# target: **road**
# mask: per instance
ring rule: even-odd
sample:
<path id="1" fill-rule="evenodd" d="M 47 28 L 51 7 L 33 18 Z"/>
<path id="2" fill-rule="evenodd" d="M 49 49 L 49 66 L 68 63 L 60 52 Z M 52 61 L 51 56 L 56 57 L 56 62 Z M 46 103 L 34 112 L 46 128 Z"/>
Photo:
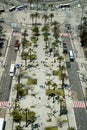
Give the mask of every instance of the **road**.
<path id="1" fill-rule="evenodd" d="M 16 56 L 17 54 L 14 50 L 14 46 L 13 45 L 15 41 L 15 37 L 12 37 L 11 42 L 10 40 L 10 44 L 8 48 L 8 53 L 6 59 L 4 70 L 4 72 L 2 76 L 1 83 L 0 88 L 1 86 L 0 91 L 0 101 L 8 101 L 9 99 L 10 90 L 12 81 L 12 76 L 11 78 L 9 74 L 9 70 L 11 62 L 11 61 L 15 61 L 16 60 Z"/>
<path id="2" fill-rule="evenodd" d="M 75 92 L 76 93 L 76 97 L 73 97 L 75 98 L 71 100 L 80 101 L 84 101 L 84 98 L 81 84 L 79 78 L 79 74 L 76 72 L 79 71 L 78 65 L 77 62 L 70 62 L 71 66 L 71 68 L 67 68 L 68 73 L 69 77 L 70 84 L 71 90 L 71 92 Z M 87 118 L 86 109 L 84 108 L 73 108 L 74 110 L 75 116 L 77 127 L 78 130 L 87 130 L 87 124 L 86 126 L 87 122 Z M 68 50 L 72 49 L 72 45 L 70 44 L 71 42 L 69 36 L 66 38 L 65 36 L 64 40 L 67 44 Z"/>

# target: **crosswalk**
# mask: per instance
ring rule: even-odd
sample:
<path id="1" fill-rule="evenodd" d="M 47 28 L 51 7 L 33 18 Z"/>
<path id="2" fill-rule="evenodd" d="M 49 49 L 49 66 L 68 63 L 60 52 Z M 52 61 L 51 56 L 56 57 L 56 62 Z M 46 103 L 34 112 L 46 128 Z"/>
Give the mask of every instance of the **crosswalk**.
<path id="1" fill-rule="evenodd" d="M 69 36 L 68 35 L 68 33 L 61 33 L 58 35 L 65 37 Z"/>
<path id="2" fill-rule="evenodd" d="M 18 32 L 13 32 L 13 36 L 20 36 L 22 35 Z"/>
<path id="3" fill-rule="evenodd" d="M 0 106 L 1 108 L 5 107 L 9 107 L 9 102 L 7 101 L 0 101 Z"/>
<path id="4" fill-rule="evenodd" d="M 72 104 L 73 108 L 85 108 L 86 106 L 84 101 L 72 101 Z"/>

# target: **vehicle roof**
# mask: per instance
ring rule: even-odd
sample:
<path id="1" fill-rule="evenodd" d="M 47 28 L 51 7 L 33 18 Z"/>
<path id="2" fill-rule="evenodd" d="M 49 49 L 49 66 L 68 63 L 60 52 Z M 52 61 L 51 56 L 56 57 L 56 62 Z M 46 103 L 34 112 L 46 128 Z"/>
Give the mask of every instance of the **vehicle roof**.
<path id="1" fill-rule="evenodd" d="M 3 128 L 4 120 L 4 118 L 0 118 L 0 130 L 4 129 Z"/>

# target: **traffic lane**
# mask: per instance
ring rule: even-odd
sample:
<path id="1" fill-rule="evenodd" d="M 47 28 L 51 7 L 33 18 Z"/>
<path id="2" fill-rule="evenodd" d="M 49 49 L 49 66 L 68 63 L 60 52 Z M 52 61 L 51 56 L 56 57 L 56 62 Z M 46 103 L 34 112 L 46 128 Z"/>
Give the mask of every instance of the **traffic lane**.
<path id="1" fill-rule="evenodd" d="M 76 91 L 78 101 L 79 100 L 80 101 L 84 101 L 84 98 L 82 89 L 80 81 L 79 76 L 77 71 L 79 70 L 78 65 L 76 62 L 71 62 L 71 69 L 68 69 L 69 78 L 70 84 L 72 87 L 71 89 L 75 91 Z"/>
<path id="2" fill-rule="evenodd" d="M 83 108 L 74 108 L 74 111 L 77 125 L 78 130 L 87 130 L 87 119 L 86 110 Z"/>
<path id="3" fill-rule="evenodd" d="M 72 87 L 71 90 L 74 90 L 76 93 L 77 94 L 76 99 L 72 99 L 75 100 L 84 101 L 84 99 L 82 91 L 81 85 L 77 71 L 78 71 L 78 64 L 75 62 L 71 62 L 71 70 L 70 68 L 68 69 L 67 69 L 69 76 L 70 83 Z M 87 128 L 86 123 L 87 125 L 87 117 L 85 109 L 79 108 L 74 108 L 74 111 L 76 120 L 77 128 L 80 130 L 86 130 Z M 81 128 L 80 126 L 81 124 Z"/>
<path id="4" fill-rule="evenodd" d="M 0 99 L 0 101 L 8 101 L 9 99 L 9 95 L 12 81 L 11 77 L 7 76 L 2 77 L 4 78 L 3 83 L 4 84 L 1 90 Z"/>
<path id="5" fill-rule="evenodd" d="M 5 66 L 5 70 L 2 77 L 3 77 L 1 81 L 2 82 L 1 87 L 1 91 L 0 100 L 3 101 L 8 101 L 9 97 L 10 91 L 12 80 L 12 79 L 9 74 L 9 71 L 11 63 L 12 62 L 16 63 L 15 62 L 17 54 L 18 53 L 14 51 L 14 47 L 15 39 L 17 37 L 12 37 L 11 42 L 10 40 L 10 45 L 8 49 L 8 53 L 6 59 Z"/>

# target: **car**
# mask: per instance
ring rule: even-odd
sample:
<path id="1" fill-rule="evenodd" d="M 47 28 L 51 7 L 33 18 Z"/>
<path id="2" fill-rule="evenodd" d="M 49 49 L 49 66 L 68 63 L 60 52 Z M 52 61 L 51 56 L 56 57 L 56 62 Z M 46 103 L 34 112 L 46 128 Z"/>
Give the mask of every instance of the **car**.
<path id="1" fill-rule="evenodd" d="M 20 44 L 19 40 L 16 40 L 14 46 L 15 51 L 19 50 Z"/>
<path id="2" fill-rule="evenodd" d="M 3 17 L 2 19 L 1 17 L 0 22 L 1 23 L 5 22 Z"/>
<path id="3" fill-rule="evenodd" d="M 68 52 L 67 48 L 63 48 L 63 54 L 67 54 Z"/>
<path id="4" fill-rule="evenodd" d="M 64 41 L 63 46 L 63 54 L 67 54 L 68 50 L 67 52 L 67 45 Z"/>
<path id="5" fill-rule="evenodd" d="M 63 48 L 67 48 L 67 45 L 64 41 L 63 46 Z"/>

